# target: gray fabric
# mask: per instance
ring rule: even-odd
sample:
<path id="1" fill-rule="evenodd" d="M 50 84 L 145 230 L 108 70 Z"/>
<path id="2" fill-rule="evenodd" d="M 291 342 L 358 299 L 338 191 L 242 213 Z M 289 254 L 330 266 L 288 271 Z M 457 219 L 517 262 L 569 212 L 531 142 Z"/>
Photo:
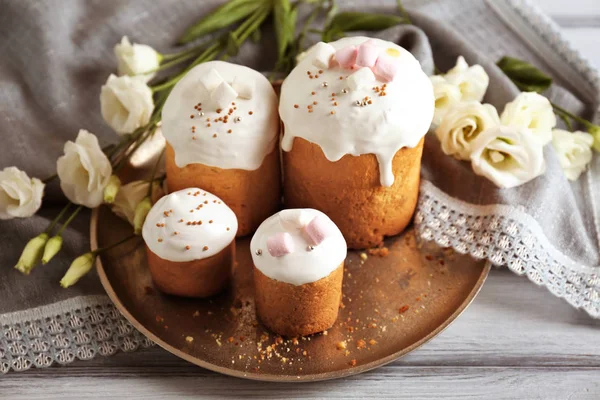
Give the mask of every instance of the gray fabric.
<path id="1" fill-rule="evenodd" d="M 74 138 L 81 127 L 98 135 L 102 144 L 114 142 L 116 138 L 100 117 L 99 91 L 107 76 L 116 69 L 111 47 L 124 35 L 166 53 L 183 29 L 221 1 L 174 0 L 94 1 L 73 0 L 47 1 L 1 0 L 0 5 L 0 105 L 1 136 L 4 144 L 0 149 L 0 168 L 15 165 L 40 178 L 53 174 L 65 141 Z M 502 55 L 508 54 L 527 59 L 555 76 L 557 85 L 548 95 L 564 107 L 589 116 L 599 105 L 585 98 L 555 72 L 555 67 L 537 55 L 491 11 L 487 1 L 447 0 L 408 2 L 415 26 L 394 27 L 377 35 L 397 42 L 413 51 L 427 71 L 432 69 L 434 53 L 436 65 L 442 70 L 450 69 L 458 55 L 464 55 L 470 64 L 480 63 L 492 78 L 486 100 L 500 109 L 519 92 L 493 63 Z M 594 227 L 593 202 L 586 177 L 570 184 L 564 177 L 550 148 L 546 149 L 548 170 L 544 176 L 517 189 L 499 190 L 488 181 L 473 174 L 468 164 L 444 155 L 435 136 L 427 135 L 422 175 L 448 194 L 474 204 L 510 204 L 518 206 L 536 219 L 553 245 L 576 261 L 589 266 L 599 265 L 597 234 Z M 65 250 L 49 265 L 39 267 L 26 278 L 12 268 L 27 240 L 42 230 L 64 201 L 56 182 L 47 187 L 44 209 L 38 216 L 27 220 L 0 221 L 0 314 L 25 309 L 82 295 L 103 293 L 94 272 L 71 289 L 62 290 L 57 283 L 72 259 L 89 248 L 88 231 L 89 214 L 84 214 L 67 230 Z M 265 71 L 273 64 L 275 48 L 272 36 L 265 34 L 260 45 L 246 45 L 235 61 Z M 344 7 L 391 11 L 395 2 L 356 0 L 342 3 Z M 598 176 L 600 165 L 596 156 L 590 175 Z"/>

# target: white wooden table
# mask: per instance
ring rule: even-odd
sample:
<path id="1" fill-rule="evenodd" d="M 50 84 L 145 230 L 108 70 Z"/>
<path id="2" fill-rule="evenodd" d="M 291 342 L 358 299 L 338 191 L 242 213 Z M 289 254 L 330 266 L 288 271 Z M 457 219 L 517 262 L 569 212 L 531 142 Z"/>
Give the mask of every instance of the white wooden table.
<path id="1" fill-rule="evenodd" d="M 107 358 L 99 357 L 91 361 L 74 363 L 67 366 L 10 374 L 0 378 L 0 399 L 77 399 L 100 398 L 137 399 L 258 397 L 263 398 L 361 398 L 378 397 L 420 399 L 446 398 L 545 399 L 600 399 L 600 323 L 575 310 L 543 289 L 534 287 L 526 278 L 517 277 L 507 270 L 494 270 L 474 303 L 453 325 L 433 341 L 406 357 L 380 369 L 347 379 L 309 384 L 277 384 L 247 381 L 227 377 L 193 366 L 158 348 L 131 354 L 120 354 Z M 596 65 L 600 68 L 600 0 L 536 0 L 562 27 L 567 38 Z"/>

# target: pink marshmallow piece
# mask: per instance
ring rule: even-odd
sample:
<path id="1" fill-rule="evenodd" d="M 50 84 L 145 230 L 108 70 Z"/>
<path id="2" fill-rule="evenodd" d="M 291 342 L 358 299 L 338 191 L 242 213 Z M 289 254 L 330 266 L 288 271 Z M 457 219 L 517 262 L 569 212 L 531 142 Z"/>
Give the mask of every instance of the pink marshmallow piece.
<path id="1" fill-rule="evenodd" d="M 389 56 L 385 54 L 381 54 L 378 58 L 373 71 L 377 77 L 381 78 L 383 81 L 388 82 L 392 81 L 397 74 L 400 68 L 400 61 L 397 59 Z"/>
<path id="2" fill-rule="evenodd" d="M 271 236 L 267 240 L 267 248 L 272 257 L 281 257 L 294 251 L 294 243 L 292 237 L 289 233 L 285 232 L 281 232 Z"/>
<path id="3" fill-rule="evenodd" d="M 355 63 L 356 58 L 358 50 L 357 50 L 356 46 L 348 46 L 337 50 L 335 54 L 335 59 L 339 64 L 341 66 L 345 68 L 351 68 Z"/>
<path id="4" fill-rule="evenodd" d="M 355 63 L 361 67 L 365 67 L 372 68 L 375 64 L 379 55 L 380 51 L 372 42 L 368 41 L 363 43 L 359 46 L 357 55 Z"/>
<path id="5" fill-rule="evenodd" d="M 305 226 L 304 230 L 313 245 L 318 245 L 326 239 L 331 233 L 331 223 L 325 216 L 319 215 L 314 218 Z"/>

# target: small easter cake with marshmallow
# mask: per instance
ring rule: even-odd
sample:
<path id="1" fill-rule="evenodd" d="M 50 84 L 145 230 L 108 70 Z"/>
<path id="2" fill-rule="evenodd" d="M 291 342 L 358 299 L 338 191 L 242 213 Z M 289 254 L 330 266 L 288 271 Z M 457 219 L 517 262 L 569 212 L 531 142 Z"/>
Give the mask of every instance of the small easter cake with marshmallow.
<path id="1" fill-rule="evenodd" d="M 244 236 L 254 231 L 263 220 L 279 209 L 281 181 L 278 144 L 280 127 L 277 109 L 278 99 L 270 82 L 260 73 L 247 67 L 220 61 L 212 61 L 195 66 L 176 84 L 166 101 L 162 113 L 162 131 L 167 142 L 166 155 L 167 186 L 171 192 L 190 187 L 201 187 L 215 194 L 225 201 L 237 216 L 239 225 L 238 236 Z"/>
<path id="2" fill-rule="evenodd" d="M 342 234 L 333 221 L 322 212 L 312 209 L 288 209 L 271 216 L 262 223 L 251 240 L 251 249 L 254 267 L 255 300 L 257 315 L 264 325 L 275 333 L 290 337 L 313 334 L 330 328 L 337 318 L 341 299 L 344 262 L 347 252 L 346 242 Z"/>
<path id="3" fill-rule="evenodd" d="M 435 102 L 432 84 L 413 55 L 403 48 L 391 42 L 363 37 L 348 37 L 328 44 L 321 42 L 312 47 L 282 84 L 279 112 L 284 126 L 284 135 L 282 139 L 284 179 L 284 204 L 289 208 L 309 207 L 323 211 L 335 222 L 342 232 L 350 248 L 358 249 L 379 245 L 385 237 L 398 234 L 410 223 L 417 202 L 424 137 L 430 126 L 434 114 Z"/>
<path id="4" fill-rule="evenodd" d="M 142 233 L 146 246 L 147 261 L 154 282 L 157 288 L 164 293 L 187 297 L 208 297 L 216 294 L 223 290 L 230 279 L 235 258 L 235 239 L 238 223 L 234 212 L 218 197 L 204 190 L 196 188 L 188 188 L 168 194 L 157 201 L 150 211 L 143 226 Z"/>

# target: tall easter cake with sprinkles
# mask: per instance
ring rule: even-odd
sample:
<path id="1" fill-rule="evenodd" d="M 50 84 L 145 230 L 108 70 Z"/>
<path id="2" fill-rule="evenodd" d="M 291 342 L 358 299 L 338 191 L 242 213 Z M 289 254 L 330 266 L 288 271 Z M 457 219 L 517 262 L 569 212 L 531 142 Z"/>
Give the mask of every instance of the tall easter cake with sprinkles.
<path id="1" fill-rule="evenodd" d="M 321 212 L 313 209 L 291 209 L 281 211 L 264 221 L 257 230 L 251 241 L 251 249 L 254 267 L 255 303 L 258 318 L 273 332 L 290 337 L 313 334 L 330 328 L 337 318 L 342 292 L 343 268 L 347 252 L 346 243 L 343 236 L 331 219 Z"/>
<path id="2" fill-rule="evenodd" d="M 197 188 L 190 188 L 174 192 L 159 199 L 150 210 L 143 227 L 142 234 L 146 245 L 148 264 L 154 283 L 161 292 L 188 297 L 207 297 L 219 293 L 228 284 L 235 258 L 235 238 L 238 226 L 235 214 L 221 199 L 212 194 Z"/>
<path id="3" fill-rule="evenodd" d="M 281 90 L 279 112 L 284 125 L 284 135 L 282 140 L 284 176 L 284 200 L 286 207 L 309 207 L 323 211 L 339 226 L 350 248 L 364 248 L 380 244 L 386 236 L 398 234 L 410 223 L 417 201 L 423 140 L 433 118 L 435 102 L 432 85 L 418 62 L 408 51 L 391 42 L 363 37 L 348 37 L 328 44 L 321 42 L 313 47 L 284 81 Z"/>
<path id="4" fill-rule="evenodd" d="M 272 85 L 262 74 L 244 66 L 218 61 L 213 61 L 198 65 L 189 71 L 175 86 L 167 99 L 162 112 L 162 130 L 167 142 L 166 157 L 167 182 L 170 192 L 190 187 L 200 187 L 216 194 L 226 202 L 236 214 L 239 224 L 238 236 L 244 236 L 254 231 L 262 221 L 277 210 L 280 203 L 280 166 L 278 145 L 279 133 L 278 101 Z"/>

